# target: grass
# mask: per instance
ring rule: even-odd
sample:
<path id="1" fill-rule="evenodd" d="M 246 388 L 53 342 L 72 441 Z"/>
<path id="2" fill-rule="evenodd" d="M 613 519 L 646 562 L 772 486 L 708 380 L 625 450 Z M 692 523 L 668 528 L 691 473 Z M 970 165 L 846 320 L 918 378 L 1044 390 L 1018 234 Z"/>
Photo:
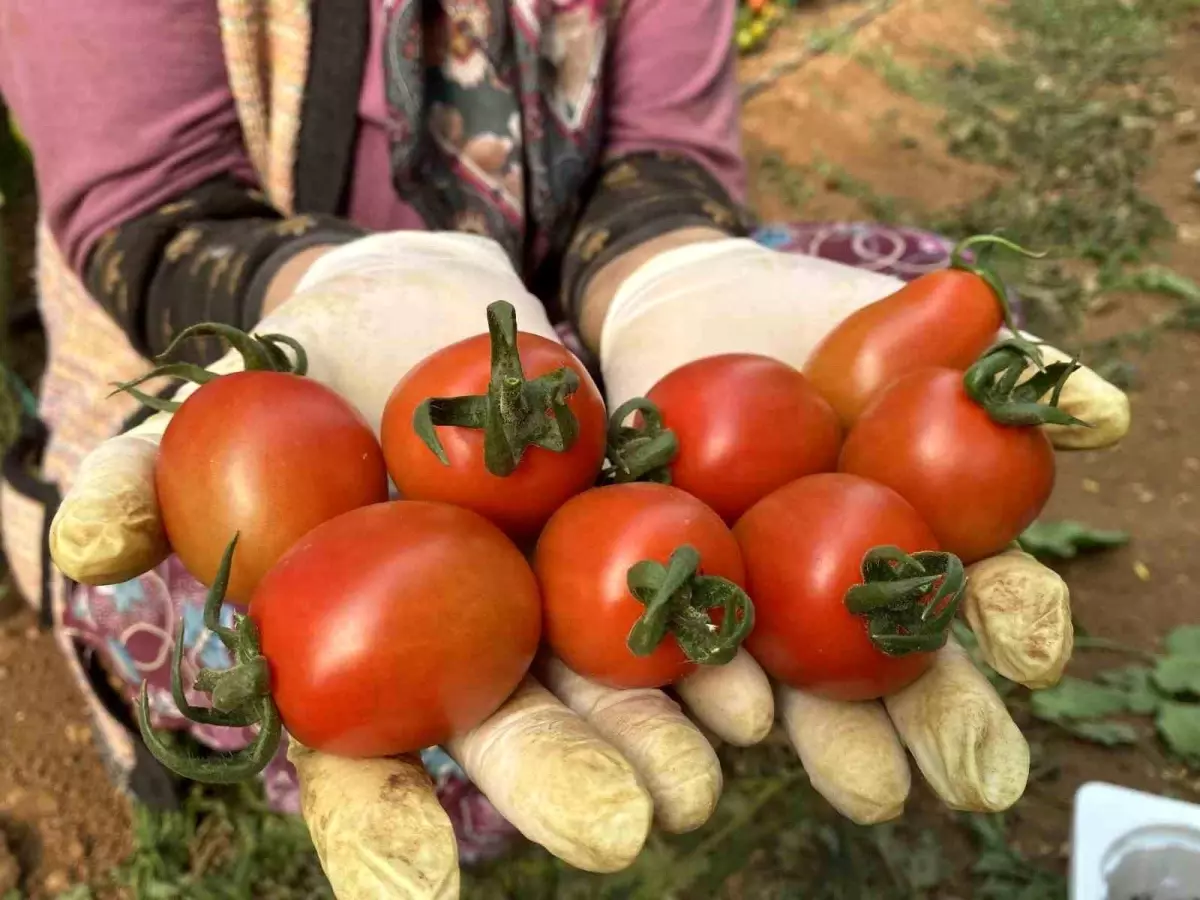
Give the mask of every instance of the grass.
<path id="1" fill-rule="evenodd" d="M 775 189 L 784 180 L 792 186 L 780 195 L 801 213 L 814 181 L 857 200 L 865 215 L 895 223 L 921 225 L 957 238 L 998 229 L 1025 246 L 1050 251 L 1058 264 L 1006 262 L 1003 274 L 1030 303 L 1033 328 L 1053 337 L 1073 334 L 1100 293 L 1128 287 L 1140 267 L 1154 261 L 1156 246 L 1173 235 L 1172 224 L 1138 186 L 1149 165 L 1155 128 L 1180 109 L 1169 78 L 1158 68 L 1172 24 L 1200 6 L 1199 0 L 1053 0 L 1013 0 L 995 9 L 1011 40 L 1002 53 L 972 61 L 918 69 L 897 58 L 885 47 L 855 55 L 897 91 L 946 110 L 940 129 L 949 151 L 965 160 L 990 165 L 1006 174 L 999 186 L 977 199 L 937 215 L 885 195 L 827 160 L 782 176 L 783 161 L 773 159 L 759 176 L 765 189 Z M 1194 298 L 1157 326 L 1191 325 L 1200 318 Z"/>

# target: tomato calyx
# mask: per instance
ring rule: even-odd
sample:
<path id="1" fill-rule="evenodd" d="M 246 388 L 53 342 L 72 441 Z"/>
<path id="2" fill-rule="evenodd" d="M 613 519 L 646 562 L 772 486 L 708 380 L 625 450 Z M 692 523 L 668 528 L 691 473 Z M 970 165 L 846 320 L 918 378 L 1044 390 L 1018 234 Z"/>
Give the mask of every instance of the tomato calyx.
<path id="1" fill-rule="evenodd" d="M 1058 407 L 1062 390 L 1068 378 L 1082 366 L 1077 359 L 1045 365 L 1041 352 L 1037 345 L 1023 338 L 1015 337 L 1001 342 L 984 353 L 964 374 L 963 384 L 967 393 L 998 424 L 1017 427 L 1050 424 L 1091 427 L 1090 423 L 1078 419 Z M 1019 379 L 1031 364 L 1038 370 L 1023 382 Z M 1039 402 L 1048 392 L 1050 397 L 1046 403 Z"/>
<path id="2" fill-rule="evenodd" d="M 213 759 L 199 758 L 170 744 L 151 726 L 148 690 L 144 681 L 139 697 L 137 716 L 140 731 L 147 747 L 160 762 L 183 777 L 209 783 L 233 783 L 245 780 L 261 772 L 276 754 L 282 733 L 282 720 L 270 692 L 269 672 L 261 647 L 257 626 L 247 615 L 235 614 L 232 628 L 221 624 L 220 616 L 238 537 L 226 547 L 216 579 L 207 594 L 203 615 L 204 624 L 233 655 L 233 667 L 224 670 L 204 669 L 197 676 L 193 688 L 211 697 L 212 707 L 196 707 L 187 700 L 182 681 L 182 669 L 185 623 L 180 623 L 172 661 L 171 694 L 181 714 L 195 723 L 221 727 L 247 727 L 258 724 L 259 730 L 253 741 L 242 750 Z"/>
<path id="3" fill-rule="evenodd" d="M 670 464 L 678 453 L 678 442 L 674 432 L 665 427 L 659 408 L 647 398 L 638 397 L 627 401 L 616 409 L 610 418 L 607 436 L 607 457 L 609 464 L 601 475 L 601 482 L 605 484 L 639 482 L 671 483 Z M 625 421 L 633 414 L 640 414 L 640 424 L 626 426 Z"/>
<path id="4" fill-rule="evenodd" d="M 175 412 L 182 403 L 153 396 L 137 389 L 137 385 L 156 377 L 176 378 L 202 385 L 221 376 L 192 363 L 167 361 L 184 341 L 196 338 L 215 337 L 222 339 L 243 357 L 243 371 L 272 371 L 302 376 L 307 373 L 308 359 L 303 346 L 292 337 L 281 334 L 252 335 L 234 327 L 218 323 L 199 323 L 181 331 L 161 355 L 155 357 L 156 366 L 149 372 L 126 382 L 114 383 L 114 393 L 126 392 L 146 407 L 164 412 Z M 284 351 L 284 347 L 290 348 L 295 356 L 295 361 Z"/>
<path id="5" fill-rule="evenodd" d="M 862 583 L 847 590 L 844 600 L 848 612 L 866 618 L 870 640 L 885 655 L 897 657 L 914 652 L 933 652 L 944 646 L 966 586 L 965 570 L 959 557 L 949 553 L 925 551 L 909 554 L 893 546 L 879 546 L 868 551 L 861 565 Z"/>
<path id="6" fill-rule="evenodd" d="M 1006 289 L 994 271 L 985 265 L 987 255 L 996 247 L 1001 247 L 1029 258 L 1040 259 L 1045 257 L 1045 252 L 1033 252 L 997 235 L 984 234 L 968 237 L 955 246 L 951 254 L 950 268 L 972 274 L 984 281 L 993 292 L 1000 307 L 1004 323 L 1013 332 L 1017 331 Z M 974 262 L 967 261 L 965 254 L 978 245 L 983 245 L 983 249 Z"/>
<path id="7" fill-rule="evenodd" d="M 426 446 L 447 466 L 451 464 L 436 433 L 436 427 L 460 427 L 484 430 L 484 462 L 488 471 L 500 477 L 513 474 L 528 447 L 534 446 L 555 452 L 565 452 L 573 446 L 578 434 L 578 420 L 565 402 L 580 388 L 580 377 L 567 365 L 532 380 L 526 380 L 517 345 L 517 325 L 515 307 L 504 301 L 497 301 L 487 308 L 488 329 L 491 343 L 491 375 L 487 393 L 483 395 L 427 399 L 414 411 L 413 428 Z"/>
<path id="8" fill-rule="evenodd" d="M 740 645 L 754 626 L 754 608 L 749 596 L 733 582 L 720 577 L 699 574 L 700 553 L 691 545 L 682 545 L 672 553 L 666 566 L 652 560 L 641 561 L 630 568 L 626 577 L 629 592 L 647 608 L 628 634 L 627 645 L 636 656 L 649 656 L 671 632 L 690 662 L 704 665 L 722 665 L 732 660 Z M 724 614 L 719 626 L 712 621 L 710 610 L 720 607 Z"/>

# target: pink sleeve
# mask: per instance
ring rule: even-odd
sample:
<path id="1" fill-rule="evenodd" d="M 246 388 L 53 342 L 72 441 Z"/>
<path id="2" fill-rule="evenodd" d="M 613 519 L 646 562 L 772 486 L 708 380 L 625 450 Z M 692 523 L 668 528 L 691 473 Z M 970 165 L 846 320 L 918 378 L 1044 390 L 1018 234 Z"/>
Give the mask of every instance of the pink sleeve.
<path id="1" fill-rule="evenodd" d="M 634 151 L 657 150 L 673 151 L 689 155 L 719 179 L 737 202 L 745 202 L 746 176 L 740 143 L 739 99 L 733 36 L 736 4 L 731 0 L 627 0 L 617 25 L 610 60 L 610 89 L 605 152 L 607 159 Z"/>
<path id="2" fill-rule="evenodd" d="M 0 91 L 33 151 L 41 202 L 51 230 L 76 271 L 81 272 L 94 241 L 107 230 L 160 205 L 222 172 L 252 183 L 255 177 L 242 143 L 240 127 L 226 77 L 215 2 L 211 0 L 107 0 L 82 4 L 79 0 L 0 0 Z"/>

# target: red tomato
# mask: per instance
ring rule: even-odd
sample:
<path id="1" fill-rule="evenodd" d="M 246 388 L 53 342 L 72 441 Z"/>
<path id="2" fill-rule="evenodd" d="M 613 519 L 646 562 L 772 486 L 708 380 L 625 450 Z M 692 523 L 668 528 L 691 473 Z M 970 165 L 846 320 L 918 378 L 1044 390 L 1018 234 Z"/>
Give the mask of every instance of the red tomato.
<path id="1" fill-rule="evenodd" d="M 965 370 L 995 341 L 1008 316 L 1006 301 L 984 278 L 985 270 L 973 268 L 961 260 L 962 251 L 975 244 L 997 243 L 1030 256 L 1034 255 L 989 235 L 969 239 L 956 248 L 951 268 L 923 275 L 890 295 L 855 312 L 838 325 L 812 352 L 803 370 L 816 389 L 830 402 L 845 426 L 852 425 L 873 397 L 902 375 L 927 365 Z"/>
<path id="2" fill-rule="evenodd" d="M 565 402 L 578 421 L 577 438 L 564 453 L 530 445 L 512 473 L 502 476 L 491 473 L 485 465 L 485 434 L 482 428 L 441 426 L 435 429 L 449 463 L 445 465 L 414 430 L 414 415 L 427 399 L 486 394 L 491 376 L 492 340 L 487 333 L 452 345 L 420 362 L 397 385 L 387 403 L 382 419 L 381 436 L 387 467 L 399 491 L 407 498 L 447 502 L 477 511 L 518 540 L 533 537 L 550 516 L 565 500 L 594 484 L 605 456 L 606 416 L 603 399 L 583 364 L 561 344 L 535 335 L 520 333 L 515 343 L 526 378 L 532 380 L 566 366 L 579 377 L 579 387 Z"/>
<path id="3" fill-rule="evenodd" d="M 932 529 L 942 548 L 960 557 L 967 565 L 1001 551 L 1037 518 L 1051 494 L 1055 478 L 1053 446 L 1039 427 L 999 425 L 965 392 L 962 373 L 951 369 L 926 369 L 908 374 L 886 390 L 866 409 L 846 439 L 838 469 L 886 484 L 908 499 Z"/>
<path id="4" fill-rule="evenodd" d="M 879 546 L 895 546 L 908 553 L 938 549 L 934 535 L 913 508 L 891 489 L 852 475 L 830 473 L 804 477 L 774 492 L 751 509 L 733 528 L 746 564 L 747 589 L 755 603 L 756 625 L 746 642 L 747 649 L 771 676 L 786 684 L 837 700 L 868 700 L 888 695 L 911 683 L 932 665 L 932 654 L 916 652 L 901 656 L 884 655 L 870 640 L 866 618 L 852 614 L 844 605 L 848 589 L 862 582 L 861 565 L 868 551 Z"/>
<path id="5" fill-rule="evenodd" d="M 627 643 L 632 628 L 648 609 L 631 594 L 627 581 L 631 567 L 647 559 L 664 565 L 683 544 L 698 550 L 702 575 L 719 577 L 740 586 L 743 580 L 743 567 L 736 540 L 717 514 L 683 490 L 655 483 L 630 483 L 592 489 L 569 500 L 549 521 L 538 542 L 534 564 L 542 590 L 546 639 L 551 649 L 575 672 L 615 688 L 661 687 L 677 680 L 695 669 L 671 633 L 647 656 L 636 656 Z"/>
<path id="6" fill-rule="evenodd" d="M 163 433 L 155 473 L 158 500 L 169 542 L 187 570 L 206 585 L 211 585 L 230 537 L 237 532 L 241 536 L 227 595 L 230 600 L 246 603 L 260 579 L 293 544 L 316 526 L 344 512 L 387 499 L 387 475 L 380 447 L 367 423 L 349 403 L 327 387 L 300 375 L 267 371 L 249 371 L 222 376 L 201 387 L 180 406 Z"/>
<path id="7" fill-rule="evenodd" d="M 477 725 L 498 708 L 519 683 L 531 663 L 539 641 L 541 612 L 536 580 L 523 554 L 494 526 L 473 512 L 441 504 L 401 501 L 361 508 L 323 524 L 304 538 L 264 577 L 250 604 L 249 614 L 259 628 L 263 655 L 268 661 L 273 696 L 287 730 L 305 746 L 340 755 L 362 757 L 389 756 L 438 744 Z"/>
<path id="8" fill-rule="evenodd" d="M 670 467 L 671 483 L 704 501 L 731 523 L 771 491 L 805 475 L 835 470 L 842 430 L 836 413 L 799 371 L 767 357 L 748 354 L 731 354 L 699 360 L 673 371 L 652 388 L 647 397 L 659 408 L 665 427 L 673 431 L 680 447 Z"/>

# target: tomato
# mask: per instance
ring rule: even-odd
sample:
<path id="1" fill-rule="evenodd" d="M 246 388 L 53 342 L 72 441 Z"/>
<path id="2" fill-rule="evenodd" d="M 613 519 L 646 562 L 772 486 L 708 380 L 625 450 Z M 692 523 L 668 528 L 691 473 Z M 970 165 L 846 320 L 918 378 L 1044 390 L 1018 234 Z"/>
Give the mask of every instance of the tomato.
<path id="1" fill-rule="evenodd" d="M 1040 428 L 999 424 L 965 390 L 962 372 L 940 367 L 911 372 L 883 392 L 864 412 L 847 437 L 839 462 L 839 470 L 881 482 L 901 494 L 931 527 L 942 548 L 961 557 L 968 564 L 1001 551 L 1035 520 L 1050 496 L 1056 478 L 1052 444 Z"/>
<path id="2" fill-rule="evenodd" d="M 786 684 L 837 700 L 868 700 L 891 694 L 915 680 L 933 664 L 931 652 L 884 653 L 872 639 L 868 617 L 852 613 L 847 606 L 848 591 L 863 583 L 863 562 L 868 552 L 878 547 L 895 547 L 908 554 L 938 550 L 935 536 L 913 507 L 891 489 L 852 475 L 829 473 L 801 478 L 766 497 L 743 516 L 734 529 L 746 565 L 746 587 L 755 602 L 756 624 L 745 646 L 770 675 Z M 932 646 L 944 640 L 947 621 L 938 621 L 929 636 Z M 908 612 L 916 615 L 922 607 L 918 605 Z M 916 632 L 912 623 L 905 631 Z"/>
<path id="3" fill-rule="evenodd" d="M 397 501 L 355 510 L 312 531 L 262 580 L 248 612 L 260 630 L 262 652 L 270 666 L 273 697 L 288 731 L 307 747 L 347 756 L 385 756 L 436 745 L 481 723 L 515 689 L 531 663 L 539 641 L 541 608 L 535 576 L 521 552 L 494 526 L 470 511 L 436 503 Z"/>
<path id="4" fill-rule="evenodd" d="M 731 354 L 699 360 L 667 374 L 646 396 L 658 409 L 664 426 L 675 434 L 679 447 L 670 467 L 671 484 L 693 494 L 731 522 L 772 491 L 804 475 L 835 470 L 842 429 L 833 409 L 796 369 L 766 357 L 748 354 Z"/>
<path id="5" fill-rule="evenodd" d="M 615 688 L 661 687 L 676 681 L 696 668 L 679 643 L 693 647 L 693 656 L 715 651 L 719 661 L 727 661 L 753 621 L 752 608 L 737 588 L 743 581 L 743 566 L 736 540 L 718 515 L 694 497 L 674 487 L 653 483 L 627 483 L 592 489 L 569 500 L 550 520 L 536 545 L 535 568 L 543 595 L 545 636 L 549 647 L 575 672 Z M 658 581 L 674 555 L 681 586 L 656 613 L 675 633 L 653 633 L 643 646 L 633 634 L 636 624 L 645 620 L 650 607 L 633 596 L 630 577 L 640 584 Z M 722 626 L 715 634 L 702 626 L 694 633 L 678 621 L 687 606 L 689 591 L 702 611 L 707 598 L 729 598 L 737 602 L 718 618 Z M 688 566 L 687 552 L 686 547 L 698 554 L 699 576 Z M 636 655 L 630 645 L 632 638 L 648 655 Z M 637 580 L 638 571 L 652 577 Z M 655 592 L 647 589 L 645 599 Z"/>
<path id="6" fill-rule="evenodd" d="M 368 424 L 349 403 L 324 385 L 296 374 L 274 371 L 248 371 L 221 376 L 202 386 L 179 406 L 162 437 L 154 476 L 165 532 L 185 568 L 205 585 L 212 585 L 226 544 L 234 533 L 242 535 L 227 594 L 231 600 L 245 603 L 262 577 L 293 544 L 316 526 L 344 512 L 387 499 L 387 476 L 382 452 Z"/>
<path id="7" fill-rule="evenodd" d="M 489 310 L 490 333 L 463 340 L 432 355 L 413 368 L 393 390 L 382 416 L 381 437 L 388 470 L 401 494 L 407 498 L 447 502 L 480 512 L 516 539 L 532 538 L 555 510 L 570 497 L 595 483 L 605 454 L 606 414 L 602 397 L 583 364 L 561 344 L 533 334 L 516 333 L 510 305 L 496 303 Z M 502 392 L 516 389 L 527 402 L 517 421 L 506 426 L 500 410 Z M 430 425 L 431 439 L 444 454 L 443 459 L 413 425 L 423 410 Z M 578 384 L 571 393 L 561 389 L 565 378 Z M 548 449 L 556 440 L 562 449 Z"/>
<path id="8" fill-rule="evenodd" d="M 804 374 L 830 403 L 846 426 L 852 425 L 873 397 L 903 374 L 931 365 L 964 370 L 994 341 L 1001 326 L 1012 323 L 1003 291 L 993 274 L 964 262 L 962 252 L 976 244 L 998 244 L 1030 256 L 1034 255 L 996 237 L 984 235 L 966 240 L 955 249 L 950 268 L 922 275 L 890 295 L 851 314 L 818 344 L 803 367 Z"/>

